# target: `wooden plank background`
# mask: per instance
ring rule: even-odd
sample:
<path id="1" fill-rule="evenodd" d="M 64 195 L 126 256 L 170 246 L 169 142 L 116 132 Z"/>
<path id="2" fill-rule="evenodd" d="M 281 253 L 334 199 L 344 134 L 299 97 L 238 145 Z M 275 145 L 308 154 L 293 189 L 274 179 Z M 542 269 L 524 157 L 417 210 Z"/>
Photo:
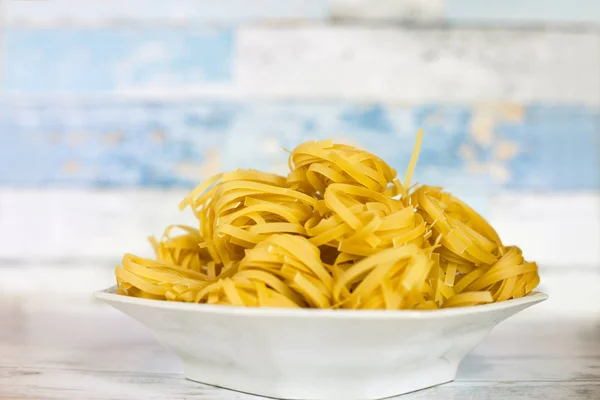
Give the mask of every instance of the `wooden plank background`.
<path id="1" fill-rule="evenodd" d="M 145 237 L 172 221 L 193 223 L 189 216 L 177 214 L 175 206 L 181 196 L 201 180 L 217 171 L 249 166 L 283 173 L 286 154 L 278 148 L 289 148 L 306 139 L 330 137 L 365 147 L 379 154 L 402 173 L 408 161 L 416 128 L 425 127 L 426 135 L 417 175 L 418 181 L 443 185 L 469 202 L 496 225 L 507 241 L 521 244 L 527 255 L 546 265 L 576 265 L 596 268 L 600 262 L 600 74 L 600 13 L 597 1 L 508 1 L 481 8 L 469 0 L 335 0 L 285 1 L 262 0 L 190 1 L 92 1 L 79 8 L 74 0 L 30 1 L 0 0 L 0 233 L 0 258 L 21 265 L 39 261 L 81 263 L 97 260 L 114 262 L 126 250 L 146 251 Z"/>

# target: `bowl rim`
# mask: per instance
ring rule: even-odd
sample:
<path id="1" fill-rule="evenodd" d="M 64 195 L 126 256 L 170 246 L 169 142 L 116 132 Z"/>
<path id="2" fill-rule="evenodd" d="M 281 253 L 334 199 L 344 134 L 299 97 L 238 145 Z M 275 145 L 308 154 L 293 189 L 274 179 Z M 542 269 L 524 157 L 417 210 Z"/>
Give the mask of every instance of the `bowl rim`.
<path id="1" fill-rule="evenodd" d="M 384 319 L 408 318 L 413 319 L 454 317 L 459 316 L 478 314 L 524 306 L 530 306 L 547 300 L 549 296 L 545 293 L 536 291 L 530 293 L 523 297 L 489 304 L 432 310 L 362 310 L 334 309 L 288 308 L 248 307 L 216 305 L 178 302 L 140 298 L 117 294 L 115 285 L 93 293 L 96 298 L 111 304 L 118 303 L 136 305 L 157 309 L 177 310 L 181 311 L 239 316 L 268 317 L 322 318 Z"/>

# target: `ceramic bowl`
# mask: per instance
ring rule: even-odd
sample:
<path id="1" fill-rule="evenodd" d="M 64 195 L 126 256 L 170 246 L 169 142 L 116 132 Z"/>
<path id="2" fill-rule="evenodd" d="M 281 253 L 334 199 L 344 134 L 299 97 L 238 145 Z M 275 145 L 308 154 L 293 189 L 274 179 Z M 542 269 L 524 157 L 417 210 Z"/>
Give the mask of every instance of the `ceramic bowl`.
<path id="1" fill-rule="evenodd" d="M 114 287 L 97 293 L 97 297 L 148 326 L 159 342 L 181 358 L 187 379 L 234 390 L 273 398 L 312 400 L 349 400 L 385 398 L 452 381 L 463 358 L 488 335 L 493 327 L 510 316 L 546 299 L 547 294 L 533 293 L 522 298 L 486 305 L 428 311 L 366 311 L 233 307 L 150 300 L 117 295 Z"/>

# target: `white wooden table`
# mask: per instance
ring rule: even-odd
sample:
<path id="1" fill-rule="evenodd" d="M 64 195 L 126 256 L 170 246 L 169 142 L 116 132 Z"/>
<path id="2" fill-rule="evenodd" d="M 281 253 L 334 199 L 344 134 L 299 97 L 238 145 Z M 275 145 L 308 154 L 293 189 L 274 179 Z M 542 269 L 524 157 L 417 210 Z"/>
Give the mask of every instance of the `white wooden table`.
<path id="1" fill-rule="evenodd" d="M 257 399 L 257 397 L 208 386 L 185 380 L 178 359 L 162 348 L 142 325 L 113 309 L 91 300 L 88 294 L 31 293 L 26 296 L 11 292 L 5 287 L 4 294 L 0 294 L 0 399 L 182 399 L 193 398 L 207 400 Z M 600 274 L 594 271 L 583 271 L 578 273 L 560 272 L 546 275 L 544 291 L 550 292 L 551 299 L 504 322 L 464 361 L 454 382 L 406 395 L 401 399 L 600 399 L 600 296 L 594 290 L 600 288 Z"/>

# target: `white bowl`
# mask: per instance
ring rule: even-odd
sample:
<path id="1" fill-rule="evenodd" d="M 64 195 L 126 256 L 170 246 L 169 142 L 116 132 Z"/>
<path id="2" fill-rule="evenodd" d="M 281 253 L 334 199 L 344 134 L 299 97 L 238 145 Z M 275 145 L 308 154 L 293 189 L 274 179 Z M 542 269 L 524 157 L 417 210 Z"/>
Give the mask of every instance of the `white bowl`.
<path id="1" fill-rule="evenodd" d="M 486 305 L 428 311 L 364 311 L 233 307 L 150 300 L 117 295 L 114 287 L 95 293 L 97 297 L 148 326 L 159 342 L 182 359 L 186 378 L 191 380 L 243 392 L 276 398 L 309 400 L 324 399 L 352 400 L 385 398 L 452 381 L 463 358 L 488 335 L 495 325 L 512 315 L 546 299 L 546 294 L 536 293 L 517 299 Z"/>

